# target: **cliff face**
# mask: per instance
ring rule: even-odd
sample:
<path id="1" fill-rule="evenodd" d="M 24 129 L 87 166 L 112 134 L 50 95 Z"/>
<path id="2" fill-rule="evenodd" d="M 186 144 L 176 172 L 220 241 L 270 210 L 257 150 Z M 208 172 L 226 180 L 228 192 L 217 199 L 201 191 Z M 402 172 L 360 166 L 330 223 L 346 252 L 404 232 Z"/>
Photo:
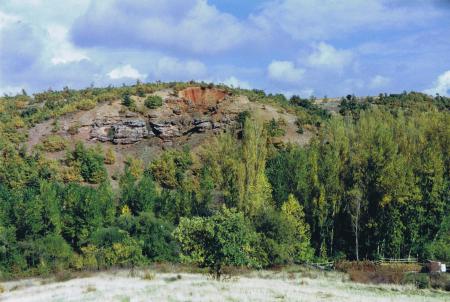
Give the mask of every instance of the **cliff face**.
<path id="1" fill-rule="evenodd" d="M 164 103 L 162 107 L 151 111 L 147 115 L 137 114 L 119 114 L 118 116 L 102 117 L 92 122 L 90 134 L 90 141 L 111 142 L 115 144 L 133 144 L 150 137 L 158 137 L 164 142 L 172 142 L 178 138 L 191 135 L 194 133 L 205 133 L 209 131 L 217 133 L 234 124 L 236 114 L 229 112 L 226 108 L 232 100 L 225 92 L 217 89 L 203 89 L 199 87 L 190 87 L 179 92 L 178 96 L 170 95 L 164 96 Z"/>

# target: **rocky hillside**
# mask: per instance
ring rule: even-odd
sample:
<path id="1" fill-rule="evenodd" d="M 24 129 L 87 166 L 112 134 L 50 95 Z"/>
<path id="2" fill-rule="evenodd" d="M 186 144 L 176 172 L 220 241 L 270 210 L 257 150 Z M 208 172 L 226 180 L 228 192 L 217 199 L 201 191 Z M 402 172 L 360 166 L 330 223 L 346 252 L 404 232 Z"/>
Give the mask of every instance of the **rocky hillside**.
<path id="1" fill-rule="evenodd" d="M 123 162 L 129 157 L 138 158 L 147 163 L 154 159 L 164 150 L 168 148 L 176 148 L 180 149 L 186 146 L 194 150 L 214 135 L 229 130 L 239 128 L 238 117 L 244 112 L 250 112 L 265 122 L 277 121 L 283 129 L 282 134 L 272 139 L 275 144 L 292 143 L 302 145 L 307 144 L 314 133 L 307 128 L 303 133 L 299 133 L 297 123 L 297 115 L 293 111 L 273 103 L 251 102 L 248 96 L 233 92 L 225 88 L 190 86 L 183 89 L 166 88 L 143 94 L 129 96 L 134 105 L 131 109 L 124 105 L 122 97 L 98 103 L 91 108 L 78 110 L 36 124 L 28 130 L 27 150 L 31 151 L 42 146 L 42 142 L 57 137 L 67 142 L 66 148 L 47 149 L 41 148 L 47 158 L 56 159 L 64 159 L 67 149 L 71 149 L 76 142 L 81 141 L 86 145 L 100 145 L 105 149 L 112 148 L 117 158 L 114 165 L 108 166 L 109 174 L 121 171 L 123 167 Z M 150 96 L 159 96 L 163 100 L 162 105 L 156 108 L 150 109 L 145 106 L 145 100 Z"/>

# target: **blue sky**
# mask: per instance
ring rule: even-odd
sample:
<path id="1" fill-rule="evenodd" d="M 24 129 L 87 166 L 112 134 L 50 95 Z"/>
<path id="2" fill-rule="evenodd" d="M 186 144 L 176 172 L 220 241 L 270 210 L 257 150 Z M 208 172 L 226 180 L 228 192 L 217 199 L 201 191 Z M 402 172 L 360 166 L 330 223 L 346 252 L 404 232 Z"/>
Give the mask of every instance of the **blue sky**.
<path id="1" fill-rule="evenodd" d="M 381 92 L 422 91 L 431 94 L 450 95 L 450 0 L 268 0 L 76 0 L 1 0 L 0 5 L 0 93 L 16 93 L 23 88 L 31 92 L 65 87 L 82 88 L 91 85 L 102 86 L 134 83 L 138 79 L 145 81 L 201 80 L 277 92 L 307 96 L 340 96 L 352 93 L 359 95 L 373 95 Z"/>

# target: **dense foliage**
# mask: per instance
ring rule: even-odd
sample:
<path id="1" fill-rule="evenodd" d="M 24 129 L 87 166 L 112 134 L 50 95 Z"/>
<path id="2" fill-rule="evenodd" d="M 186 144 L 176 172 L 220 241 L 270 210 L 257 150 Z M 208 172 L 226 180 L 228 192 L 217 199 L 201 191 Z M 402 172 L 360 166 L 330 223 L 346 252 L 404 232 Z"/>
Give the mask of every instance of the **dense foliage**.
<path id="1" fill-rule="evenodd" d="M 317 106 L 313 100 L 294 97 L 289 101 L 282 95 L 266 95 L 263 91 L 234 89 L 231 93 L 247 95 L 251 101 L 275 104 L 297 114 L 299 126 L 315 127 L 316 135 L 308 146 L 272 145 L 270 137 L 283 135 L 283 121 L 272 120 L 264 124 L 246 111 L 239 116 L 240 126 L 236 131 L 215 136 L 195 154 L 187 150 L 168 150 L 147 166 L 137 159 L 127 159 L 119 176 L 108 175 L 105 164 L 114 164 L 117 158 L 111 149 L 86 147 L 80 142 L 69 148 L 67 142 L 55 135 L 47 137 L 37 149 L 26 150 L 27 129 L 34 124 L 78 110 L 87 110 L 98 103 L 121 99 L 124 106 L 133 106 L 132 95 L 144 96 L 166 87 L 184 87 L 190 84 L 138 84 L 131 87 L 53 91 L 37 94 L 32 98 L 24 94 L 0 99 L 0 270 L 4 276 L 37 273 L 43 274 L 64 269 L 99 269 L 115 266 L 132 267 L 152 261 L 182 261 L 209 267 L 218 277 L 226 265 L 258 267 L 320 259 L 374 259 L 380 257 L 417 256 L 421 259 L 437 258 L 450 262 L 450 178 L 450 138 L 449 99 L 440 96 L 434 97 L 413 93 L 361 99 L 350 96 L 342 100 L 340 114 L 332 115 Z M 46 158 L 43 152 L 67 150 L 64 159 L 59 161 Z M 111 188 L 111 176 L 118 179 L 118 189 Z"/>

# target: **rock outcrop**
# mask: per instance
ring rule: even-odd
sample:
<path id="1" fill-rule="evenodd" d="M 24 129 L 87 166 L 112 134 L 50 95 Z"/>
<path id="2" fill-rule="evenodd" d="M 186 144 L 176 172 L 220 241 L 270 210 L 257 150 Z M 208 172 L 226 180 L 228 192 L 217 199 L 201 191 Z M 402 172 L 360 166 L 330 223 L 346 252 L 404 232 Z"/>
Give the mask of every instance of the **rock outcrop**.
<path id="1" fill-rule="evenodd" d="M 163 106 L 155 110 L 148 112 L 144 118 L 140 113 L 132 112 L 128 112 L 120 114 L 116 116 L 95 120 L 90 131 L 90 139 L 103 142 L 111 142 L 115 144 L 133 144 L 141 141 L 145 138 L 156 136 L 166 143 L 172 142 L 177 138 L 194 134 L 195 133 L 204 133 L 210 131 L 216 133 L 224 130 L 232 124 L 235 119 L 235 114 L 222 110 L 222 107 L 228 95 L 225 91 L 213 88 L 191 87 L 182 90 L 177 95 L 170 95 L 165 97 Z"/>
<path id="2" fill-rule="evenodd" d="M 106 118 L 101 120 L 97 120 L 93 123 L 91 131 L 90 136 L 92 140 L 97 140 L 103 142 L 111 142 L 115 144 L 131 144 L 136 143 L 147 137 L 154 136 L 153 132 L 149 129 L 146 122 L 142 120 L 136 119 L 131 119 L 121 120 L 118 118 Z"/>
<path id="3" fill-rule="evenodd" d="M 151 122 L 150 124 L 155 135 L 162 139 L 166 141 L 171 139 L 177 137 L 181 136 L 183 132 L 180 130 L 181 126 L 179 123 L 175 123 L 174 121 L 159 121 L 157 122 Z"/>

